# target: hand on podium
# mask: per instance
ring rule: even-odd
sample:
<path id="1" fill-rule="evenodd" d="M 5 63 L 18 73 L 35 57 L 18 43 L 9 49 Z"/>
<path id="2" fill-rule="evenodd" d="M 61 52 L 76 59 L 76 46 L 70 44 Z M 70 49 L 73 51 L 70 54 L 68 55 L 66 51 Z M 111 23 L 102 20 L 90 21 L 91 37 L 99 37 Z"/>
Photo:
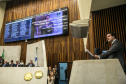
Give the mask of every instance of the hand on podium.
<path id="1" fill-rule="evenodd" d="M 97 55 L 94 55 L 94 58 L 99 59 L 101 58 Z"/>

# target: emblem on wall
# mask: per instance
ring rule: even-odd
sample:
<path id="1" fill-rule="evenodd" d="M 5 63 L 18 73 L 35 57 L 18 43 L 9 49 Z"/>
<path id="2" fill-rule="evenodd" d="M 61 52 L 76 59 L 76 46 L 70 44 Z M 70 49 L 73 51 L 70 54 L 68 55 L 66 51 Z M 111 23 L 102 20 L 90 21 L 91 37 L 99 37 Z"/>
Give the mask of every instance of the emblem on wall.
<path id="1" fill-rule="evenodd" d="M 30 73 L 26 73 L 24 77 L 24 80 L 29 81 L 33 78 L 33 75 Z"/>
<path id="2" fill-rule="evenodd" d="M 35 78 L 37 79 L 41 79 L 43 76 L 43 72 L 41 71 L 36 71 L 35 74 Z"/>

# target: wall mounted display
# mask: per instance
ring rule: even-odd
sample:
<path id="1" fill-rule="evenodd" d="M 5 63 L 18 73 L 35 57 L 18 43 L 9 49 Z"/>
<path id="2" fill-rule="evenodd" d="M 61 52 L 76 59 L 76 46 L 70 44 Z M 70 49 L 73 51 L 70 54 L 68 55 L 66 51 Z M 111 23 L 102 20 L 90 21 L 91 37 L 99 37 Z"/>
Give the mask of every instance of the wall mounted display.
<path id="1" fill-rule="evenodd" d="M 69 32 L 69 28 L 68 13 L 68 9 L 69 8 L 66 7 L 62 8 L 51 11 L 44 13 L 39 14 L 32 16 L 27 17 L 20 19 L 9 22 L 6 23 L 5 27 L 4 42 L 9 42 L 25 40 L 30 39 L 46 37 L 51 36 L 61 35 L 68 34 Z"/>

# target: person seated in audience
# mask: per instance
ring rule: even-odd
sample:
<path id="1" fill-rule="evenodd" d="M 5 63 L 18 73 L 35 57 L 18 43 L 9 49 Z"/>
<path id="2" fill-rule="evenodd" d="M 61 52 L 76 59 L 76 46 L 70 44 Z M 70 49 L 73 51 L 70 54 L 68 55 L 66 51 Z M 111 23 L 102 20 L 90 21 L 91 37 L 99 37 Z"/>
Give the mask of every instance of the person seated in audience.
<path id="1" fill-rule="evenodd" d="M 58 75 L 57 74 L 57 72 L 55 68 L 54 67 L 53 72 L 54 76 Z"/>
<path id="2" fill-rule="evenodd" d="M 13 60 L 11 60 L 11 65 L 10 63 L 9 67 L 15 67 L 15 63 L 14 65 Z"/>
<path id="3" fill-rule="evenodd" d="M 33 64 L 33 60 L 30 60 L 30 63 L 27 64 L 27 67 L 34 67 L 36 65 Z"/>
<path id="4" fill-rule="evenodd" d="M 1 55 L 0 58 L 0 67 L 2 67 L 4 63 L 4 58 L 3 60 Z"/>
<path id="5" fill-rule="evenodd" d="M 58 71 L 57 65 L 56 64 L 55 67 L 57 73 Z"/>
<path id="6" fill-rule="evenodd" d="M 23 60 L 21 60 L 20 65 L 23 65 L 24 67 L 24 63 Z"/>
<path id="7" fill-rule="evenodd" d="M 49 72 L 53 70 L 52 69 L 50 65 L 48 68 L 48 74 L 49 76 Z"/>
<path id="8" fill-rule="evenodd" d="M 9 65 L 9 64 L 5 59 L 3 66 L 4 67 L 8 67 Z"/>
<path id="9" fill-rule="evenodd" d="M 20 64 L 18 60 L 17 59 L 15 66 L 16 67 L 20 67 Z"/>
<path id="10" fill-rule="evenodd" d="M 54 84 L 58 84 L 58 79 L 59 77 L 55 68 L 53 70 L 54 77 L 55 75 L 55 80 Z"/>
<path id="11" fill-rule="evenodd" d="M 24 67 L 25 65 L 24 66 L 24 62 L 25 61 L 21 60 L 20 65 L 20 67 Z"/>
<path id="12" fill-rule="evenodd" d="M 48 84 L 54 84 L 55 78 L 55 76 L 54 76 L 52 71 L 50 71 L 48 77 Z"/>

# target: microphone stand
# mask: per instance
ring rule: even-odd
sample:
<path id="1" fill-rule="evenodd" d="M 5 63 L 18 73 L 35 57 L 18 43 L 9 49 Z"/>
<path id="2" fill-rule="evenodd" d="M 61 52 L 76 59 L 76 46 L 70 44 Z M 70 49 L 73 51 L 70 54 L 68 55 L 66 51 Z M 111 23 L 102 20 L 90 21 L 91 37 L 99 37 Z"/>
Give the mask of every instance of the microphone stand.
<path id="1" fill-rule="evenodd" d="M 101 50 L 99 49 L 102 49 L 107 43 L 108 45 L 108 41 L 105 42 L 105 43 L 98 48 L 95 48 L 94 51 L 94 55 L 100 55 L 101 54 Z"/>

